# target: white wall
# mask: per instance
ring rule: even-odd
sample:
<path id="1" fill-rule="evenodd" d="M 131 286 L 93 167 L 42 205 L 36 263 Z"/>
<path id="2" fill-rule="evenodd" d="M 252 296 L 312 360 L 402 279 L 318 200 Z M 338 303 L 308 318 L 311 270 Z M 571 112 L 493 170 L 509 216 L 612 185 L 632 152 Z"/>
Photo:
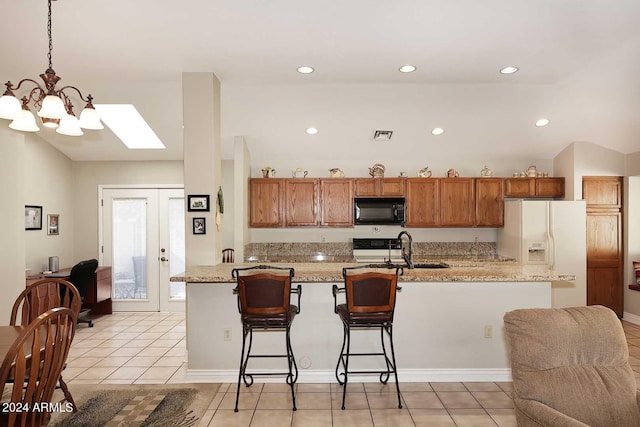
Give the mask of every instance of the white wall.
<path id="1" fill-rule="evenodd" d="M 575 173 L 574 144 L 570 144 L 553 159 L 553 170 L 554 176 L 561 176 L 565 177 L 565 200 L 578 200 L 575 196 L 576 192 L 576 188 L 581 188 L 581 176 L 580 178 L 580 182 L 576 182 Z"/>
<path id="2" fill-rule="evenodd" d="M 626 172 L 626 162 L 625 155 L 619 152 L 588 142 L 577 142 L 573 144 L 574 150 L 574 182 L 580 184 L 575 189 L 575 199 L 582 199 L 582 178 L 585 176 L 624 176 Z"/>
<path id="3" fill-rule="evenodd" d="M 222 186 L 224 197 L 224 213 L 222 216 L 221 248 L 234 248 L 234 208 L 235 204 L 234 177 L 234 161 L 230 160 L 222 160 L 221 164 L 222 178 Z"/>
<path id="4" fill-rule="evenodd" d="M 185 195 L 210 194 L 210 212 L 187 212 L 185 224 L 186 264 L 187 268 L 203 264 L 210 264 L 220 260 L 221 252 L 220 234 L 216 229 L 216 199 L 221 180 L 220 127 L 220 83 L 214 73 L 183 73 L 182 78 L 183 87 L 184 159 L 184 175 Z M 192 218 L 202 216 L 209 224 L 205 235 L 194 235 L 191 230 Z"/>
<path id="5" fill-rule="evenodd" d="M 559 127 L 537 128 L 532 125 L 541 113 L 552 113 L 556 95 L 552 87 L 544 85 L 378 85 L 363 84 L 279 86 L 224 84 L 222 95 L 223 146 L 230 147 L 234 136 L 243 134 L 252 157 L 252 177 L 258 177 L 262 168 L 268 165 L 276 169 L 278 177 L 289 177 L 297 166 L 309 171 L 311 177 L 328 177 L 330 168 L 341 167 L 348 178 L 368 176 L 368 168 L 375 163 L 383 163 L 387 168 L 386 176 L 397 176 L 401 170 L 414 177 L 419 169 L 429 166 L 435 176 L 444 176 L 449 168 L 456 168 L 462 176 L 478 176 L 485 164 L 498 176 L 509 176 L 532 165 L 551 174 L 552 160 L 547 153 L 556 151 Z M 391 142 L 372 141 L 375 129 L 395 130 Z M 514 109 L 530 117 L 531 121 L 509 120 Z M 430 132 L 435 126 L 444 127 L 445 134 L 435 138 Z M 315 136 L 306 135 L 305 128 L 315 126 L 321 131 Z M 507 148 L 495 149 L 496 141 L 511 140 Z M 523 146 L 535 154 L 523 156 Z"/>
<path id="6" fill-rule="evenodd" d="M 625 213 L 626 221 L 625 247 L 626 245 L 624 283 L 624 312 L 640 317 L 640 292 L 631 290 L 625 285 L 630 284 L 635 284 L 635 276 L 632 261 L 640 261 L 640 176 L 630 176 L 627 180 L 627 184 L 625 190 L 627 193 L 627 204 Z"/>
<path id="7" fill-rule="evenodd" d="M 48 256 L 59 256 L 59 268 L 70 267 L 75 263 L 73 248 L 75 232 L 74 228 L 75 218 L 72 161 L 59 151 L 37 136 L 32 134 L 25 134 L 24 152 L 25 158 L 30 166 L 24 170 L 24 184 L 25 204 L 43 206 L 43 230 L 24 230 L 24 239 L 26 246 L 26 266 L 31 269 L 32 274 L 38 273 L 48 269 Z M 47 235 L 47 214 L 59 214 L 59 235 Z"/>
<path id="8" fill-rule="evenodd" d="M 91 258 L 98 258 L 98 185 L 144 185 L 167 184 L 182 185 L 184 182 L 182 161 L 151 161 L 147 162 L 73 162 L 74 196 L 73 205 L 76 212 L 75 221 L 74 257 L 76 261 Z"/>
<path id="9" fill-rule="evenodd" d="M 2 278 L 0 286 L 0 325 L 8 325 L 10 312 L 15 299 L 25 286 L 25 263 L 24 212 L 25 198 L 23 184 L 25 169 L 35 166 L 31 163 L 27 164 L 25 158 L 24 135 L 3 127 L 0 130 L 0 183 L 0 200 L 2 200 L 2 209 L 0 209 L 0 222 L 3 226 L 0 235 L 0 274 Z"/>

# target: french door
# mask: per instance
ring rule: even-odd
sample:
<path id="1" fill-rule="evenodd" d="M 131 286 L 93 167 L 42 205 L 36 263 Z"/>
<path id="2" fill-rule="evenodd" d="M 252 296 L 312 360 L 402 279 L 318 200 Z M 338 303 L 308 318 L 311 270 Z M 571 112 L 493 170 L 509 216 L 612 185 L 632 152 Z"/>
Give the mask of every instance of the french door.
<path id="1" fill-rule="evenodd" d="M 184 193 L 183 189 L 145 188 L 102 188 L 102 229 L 101 233 L 102 251 L 102 265 L 111 265 L 113 281 L 112 296 L 114 311 L 155 311 L 172 312 L 185 311 L 185 284 L 181 282 L 169 282 L 170 277 L 185 270 L 185 256 Z"/>

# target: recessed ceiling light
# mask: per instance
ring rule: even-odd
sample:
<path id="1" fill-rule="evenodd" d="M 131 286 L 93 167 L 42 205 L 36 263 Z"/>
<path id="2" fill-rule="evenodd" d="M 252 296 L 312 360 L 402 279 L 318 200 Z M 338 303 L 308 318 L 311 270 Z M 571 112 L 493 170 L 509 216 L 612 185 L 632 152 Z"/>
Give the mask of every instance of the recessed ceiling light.
<path id="1" fill-rule="evenodd" d="M 306 129 L 306 133 L 310 135 L 314 135 L 318 133 L 319 131 L 318 129 L 314 127 L 309 127 L 311 128 Z"/>
<path id="2" fill-rule="evenodd" d="M 399 70 L 400 72 L 405 73 L 410 73 L 415 71 L 416 69 L 416 67 L 412 65 L 404 65 L 399 68 Z"/>
<path id="3" fill-rule="evenodd" d="M 309 74 L 314 72 L 314 68 L 313 68 L 309 66 L 302 66 L 296 69 L 300 73 L 305 74 Z"/>
<path id="4" fill-rule="evenodd" d="M 545 118 L 540 118 L 542 119 L 537 120 L 534 126 L 541 127 L 548 125 L 550 122 L 550 120 Z"/>
<path id="5" fill-rule="evenodd" d="M 435 128 L 430 132 L 434 135 L 442 135 L 444 133 L 444 129 L 442 128 L 436 127 L 438 128 Z"/>
<path id="6" fill-rule="evenodd" d="M 130 104 L 96 104 L 95 108 L 101 119 L 122 142 L 130 149 L 165 149 L 165 146 L 150 127 L 134 106 Z"/>
<path id="7" fill-rule="evenodd" d="M 502 68 L 500 71 L 501 74 L 512 74 L 518 71 L 519 69 L 518 67 L 512 66 L 509 66 Z"/>

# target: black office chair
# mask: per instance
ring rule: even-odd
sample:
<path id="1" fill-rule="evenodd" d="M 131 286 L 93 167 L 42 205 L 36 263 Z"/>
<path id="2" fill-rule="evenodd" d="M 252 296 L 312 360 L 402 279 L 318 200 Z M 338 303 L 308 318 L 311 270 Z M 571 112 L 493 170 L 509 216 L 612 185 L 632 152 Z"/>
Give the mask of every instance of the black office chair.
<path id="1" fill-rule="evenodd" d="M 402 289 L 397 286 L 398 275 L 402 272 L 402 268 L 396 268 L 395 273 L 384 273 L 374 269 L 359 273 L 358 269 L 370 269 L 370 266 L 343 268 L 344 288 L 333 285 L 332 290 L 334 298 L 334 312 L 338 314 L 343 324 L 343 341 L 335 373 L 337 381 L 343 388 L 343 392 L 341 409 L 344 410 L 348 378 L 349 374 L 379 374 L 380 383 L 386 384 L 392 373 L 394 375 L 398 402 L 398 408 L 402 408 L 401 397 L 398 381 L 393 336 L 393 324 L 396 295 L 397 290 Z M 375 330 L 380 329 L 381 351 L 375 352 L 354 352 L 351 347 L 351 332 L 358 330 Z M 355 356 L 360 357 L 370 356 L 382 359 L 385 368 L 368 370 L 353 370 L 349 359 Z M 342 292 L 346 294 L 346 303 L 338 305 L 337 294 Z M 388 352 L 385 343 L 385 331 L 390 345 L 390 355 Z"/>
<path id="2" fill-rule="evenodd" d="M 69 280 L 78 290 L 83 302 L 91 285 L 91 281 L 94 273 L 95 273 L 98 266 L 98 262 L 95 258 L 90 260 L 81 261 L 71 269 Z M 89 319 L 81 318 L 90 313 L 90 309 L 86 308 L 82 308 L 78 317 L 78 323 L 87 323 L 89 327 L 93 327 L 93 322 Z"/>

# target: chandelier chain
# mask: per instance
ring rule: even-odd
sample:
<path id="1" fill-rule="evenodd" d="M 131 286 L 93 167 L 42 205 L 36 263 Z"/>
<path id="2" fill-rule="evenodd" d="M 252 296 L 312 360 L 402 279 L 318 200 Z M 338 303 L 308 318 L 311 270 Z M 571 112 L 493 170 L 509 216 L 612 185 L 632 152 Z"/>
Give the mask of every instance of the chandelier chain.
<path id="1" fill-rule="evenodd" d="M 48 55 L 49 69 L 53 68 L 52 67 L 52 51 L 53 47 L 52 40 L 52 30 L 51 32 L 52 24 L 52 9 L 51 0 L 48 0 L 48 26 L 47 24 L 48 40 L 49 43 L 48 48 Z"/>

